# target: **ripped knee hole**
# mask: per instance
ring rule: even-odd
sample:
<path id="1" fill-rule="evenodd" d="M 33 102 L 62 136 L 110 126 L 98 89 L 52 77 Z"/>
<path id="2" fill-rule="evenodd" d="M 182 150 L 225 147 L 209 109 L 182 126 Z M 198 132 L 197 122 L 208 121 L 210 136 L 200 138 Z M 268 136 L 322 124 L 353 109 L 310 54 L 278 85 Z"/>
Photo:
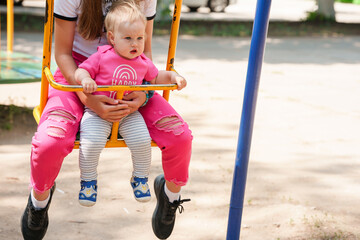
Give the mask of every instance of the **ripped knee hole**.
<path id="1" fill-rule="evenodd" d="M 182 126 L 184 125 L 184 122 L 176 116 L 172 116 L 170 117 L 165 117 L 159 120 L 155 123 L 155 125 L 159 130 L 163 130 L 167 132 L 172 132 L 176 135 L 178 135 L 185 131 L 183 130 Z"/>
<path id="2" fill-rule="evenodd" d="M 47 133 L 48 135 L 53 137 L 64 138 L 66 133 L 66 129 L 61 125 L 65 124 L 69 124 L 68 123 L 72 124 L 75 122 L 76 118 L 72 114 L 67 112 L 63 110 L 55 110 L 51 112 L 50 112 L 48 116 L 48 119 L 52 121 L 52 124 L 47 127 Z"/>

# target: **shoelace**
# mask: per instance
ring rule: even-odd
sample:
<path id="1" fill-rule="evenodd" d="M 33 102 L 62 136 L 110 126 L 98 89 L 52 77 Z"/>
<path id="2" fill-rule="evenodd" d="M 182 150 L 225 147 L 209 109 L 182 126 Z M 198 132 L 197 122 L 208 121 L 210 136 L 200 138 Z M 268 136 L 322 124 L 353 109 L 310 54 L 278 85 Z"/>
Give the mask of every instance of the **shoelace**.
<path id="1" fill-rule="evenodd" d="M 184 207 L 181 205 L 185 202 L 188 202 L 192 200 L 190 199 L 183 199 L 181 200 L 172 202 L 174 203 L 169 203 L 169 206 L 167 214 L 167 218 L 173 219 L 175 215 L 176 210 L 179 209 L 179 213 L 181 214 L 184 210 Z"/>

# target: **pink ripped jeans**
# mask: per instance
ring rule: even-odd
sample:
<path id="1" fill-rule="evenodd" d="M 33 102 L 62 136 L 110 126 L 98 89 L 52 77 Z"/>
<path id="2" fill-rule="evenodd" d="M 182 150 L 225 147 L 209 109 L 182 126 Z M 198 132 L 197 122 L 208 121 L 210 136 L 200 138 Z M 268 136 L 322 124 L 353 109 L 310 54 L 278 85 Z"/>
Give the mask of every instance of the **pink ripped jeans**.
<path id="1" fill-rule="evenodd" d="M 75 93 L 59 91 L 49 87 L 49 98 L 39 123 L 37 131 L 32 140 L 31 167 L 31 185 L 37 192 L 42 193 L 51 188 L 60 171 L 63 160 L 72 150 L 83 112 L 84 107 Z M 145 106 L 139 109 L 148 127 L 151 137 L 158 145 L 162 152 L 162 163 L 165 179 L 178 185 L 182 186 L 186 184 L 188 180 L 188 171 L 191 154 L 192 137 L 191 132 L 187 124 L 162 96 L 156 93 Z M 59 70 L 54 73 L 54 77 L 57 82 L 68 84 Z M 73 52 L 73 57 L 78 64 L 85 60 L 85 57 Z"/>

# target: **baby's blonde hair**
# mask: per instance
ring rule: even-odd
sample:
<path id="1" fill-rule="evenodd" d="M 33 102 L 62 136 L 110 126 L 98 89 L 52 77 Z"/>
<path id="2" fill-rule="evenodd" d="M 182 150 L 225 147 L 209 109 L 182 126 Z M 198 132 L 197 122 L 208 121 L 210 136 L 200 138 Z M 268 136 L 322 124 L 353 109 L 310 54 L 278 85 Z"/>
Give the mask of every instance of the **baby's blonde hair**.
<path id="1" fill-rule="evenodd" d="M 109 31 L 114 32 L 114 28 L 115 30 L 119 24 L 130 23 L 134 22 L 138 20 L 141 20 L 144 24 L 146 27 L 146 18 L 139 8 L 138 4 L 135 1 L 131 0 L 119 0 L 114 2 L 113 2 L 111 7 L 108 12 L 105 19 L 105 27 L 107 31 Z"/>

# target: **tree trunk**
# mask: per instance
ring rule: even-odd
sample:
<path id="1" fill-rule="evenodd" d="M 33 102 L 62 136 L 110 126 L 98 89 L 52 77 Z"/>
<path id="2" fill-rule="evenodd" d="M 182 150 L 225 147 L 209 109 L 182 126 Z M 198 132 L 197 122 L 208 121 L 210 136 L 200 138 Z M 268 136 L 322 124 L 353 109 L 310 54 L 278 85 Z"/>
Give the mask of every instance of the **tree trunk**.
<path id="1" fill-rule="evenodd" d="M 318 7 L 318 8 L 317 12 L 322 15 L 326 17 L 327 18 L 335 19 L 334 1 L 335 0 L 316 0 Z"/>

